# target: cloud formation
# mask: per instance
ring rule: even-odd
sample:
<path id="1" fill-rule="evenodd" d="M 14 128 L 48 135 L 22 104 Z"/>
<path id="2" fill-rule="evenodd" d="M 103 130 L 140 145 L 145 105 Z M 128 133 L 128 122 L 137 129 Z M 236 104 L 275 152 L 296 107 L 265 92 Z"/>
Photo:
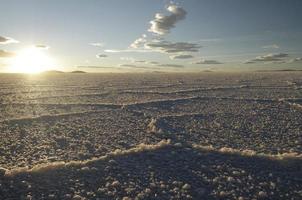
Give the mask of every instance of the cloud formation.
<path id="1" fill-rule="evenodd" d="M 183 65 L 175 64 L 159 64 L 158 66 L 162 67 L 166 67 L 179 68 L 183 68 L 184 66 Z"/>
<path id="2" fill-rule="evenodd" d="M 188 54 L 182 54 L 178 55 L 174 55 L 170 56 L 170 59 L 174 60 L 177 59 L 188 59 L 193 58 L 193 56 Z"/>
<path id="3" fill-rule="evenodd" d="M 154 65 L 160 64 L 158 62 L 154 61 L 150 61 L 149 64 Z"/>
<path id="4" fill-rule="evenodd" d="M 148 63 L 148 61 L 144 60 L 134 60 L 135 63 Z"/>
<path id="5" fill-rule="evenodd" d="M 131 57 L 120 57 L 120 60 L 128 61 L 133 62 L 135 62 L 135 59 Z"/>
<path id="6" fill-rule="evenodd" d="M 201 59 L 201 60 L 191 63 L 194 64 L 205 64 L 209 65 L 216 64 L 224 64 L 220 62 L 215 60 L 209 60 Z"/>
<path id="7" fill-rule="evenodd" d="M 48 50 L 50 47 L 46 45 L 40 44 L 36 45 L 35 44 L 35 48 L 46 50 Z"/>
<path id="8" fill-rule="evenodd" d="M 288 62 L 290 63 L 301 62 L 302 60 L 302 58 L 300 57 L 292 59 Z"/>
<path id="9" fill-rule="evenodd" d="M 262 48 L 267 49 L 279 49 L 280 48 L 277 44 L 273 44 L 271 45 L 267 45 L 262 47 Z"/>
<path id="10" fill-rule="evenodd" d="M 151 26 L 148 31 L 159 35 L 164 35 L 170 32 L 170 29 L 174 28 L 176 23 L 181 20 L 185 19 L 185 17 L 187 13 L 184 9 L 176 5 L 172 4 L 167 7 L 167 11 L 171 13 L 170 15 L 165 15 L 161 13 L 157 13 L 155 14 L 155 18 L 151 21 L 150 22 Z"/>
<path id="11" fill-rule="evenodd" d="M 5 44 L 16 43 L 20 43 L 16 40 L 8 37 L 0 36 L 0 44 Z"/>
<path id="12" fill-rule="evenodd" d="M 251 64 L 259 62 L 271 62 L 280 61 L 284 61 L 283 59 L 287 58 L 289 55 L 285 53 L 279 53 L 275 54 L 271 53 L 272 54 L 262 55 L 264 56 L 259 56 L 251 60 L 246 61 L 246 62 L 243 63 L 246 64 Z"/>
<path id="13" fill-rule="evenodd" d="M 176 53 L 193 52 L 198 52 L 201 47 L 199 44 L 186 42 L 174 42 L 176 43 L 165 41 L 166 40 L 163 40 L 159 41 L 155 41 L 146 43 L 145 46 L 146 49 L 151 49 L 151 50 L 163 53 Z"/>
<path id="14" fill-rule="evenodd" d="M 104 43 L 94 42 L 96 43 L 90 43 L 89 45 L 97 47 L 103 47 L 104 45 Z"/>
<path id="15" fill-rule="evenodd" d="M 118 66 L 123 67 L 138 67 L 136 65 L 130 64 L 121 64 Z"/>
<path id="16" fill-rule="evenodd" d="M 150 50 L 140 49 L 108 49 L 104 50 L 104 52 L 109 53 L 142 53 L 151 52 Z"/>
<path id="17" fill-rule="evenodd" d="M 117 67 L 113 67 L 99 66 L 76 66 L 77 68 L 88 69 L 122 69 Z"/>
<path id="18" fill-rule="evenodd" d="M 15 53 L 6 51 L 4 50 L 0 50 L 0 58 L 4 58 L 11 57 L 15 56 Z"/>
<path id="19" fill-rule="evenodd" d="M 140 66 L 139 66 L 132 64 L 120 64 L 119 67 L 133 68 L 140 69 L 147 69 L 150 70 L 159 69 L 161 68 L 154 67 Z"/>
<path id="20" fill-rule="evenodd" d="M 147 41 L 146 39 L 147 37 L 144 33 L 140 38 L 136 39 L 130 46 L 131 48 L 135 48 L 135 49 L 140 47 L 144 45 Z"/>
<path id="21" fill-rule="evenodd" d="M 104 54 L 100 54 L 95 56 L 98 58 L 104 58 L 108 57 L 108 56 Z"/>

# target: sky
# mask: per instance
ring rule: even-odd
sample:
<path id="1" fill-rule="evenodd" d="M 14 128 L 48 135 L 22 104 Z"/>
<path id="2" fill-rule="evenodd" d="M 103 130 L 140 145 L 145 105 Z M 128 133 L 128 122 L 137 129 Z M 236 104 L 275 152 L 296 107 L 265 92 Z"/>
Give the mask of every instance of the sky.
<path id="1" fill-rule="evenodd" d="M 15 67 L 15 72 L 22 71 L 22 69 L 50 65 L 47 67 L 64 71 L 77 70 L 96 72 L 173 71 L 178 72 L 214 70 L 212 71 L 239 70 L 302 69 L 302 0 L 177 0 L 173 1 L 163 0 L 22 0 L 0 0 L 0 72 L 6 72 Z"/>

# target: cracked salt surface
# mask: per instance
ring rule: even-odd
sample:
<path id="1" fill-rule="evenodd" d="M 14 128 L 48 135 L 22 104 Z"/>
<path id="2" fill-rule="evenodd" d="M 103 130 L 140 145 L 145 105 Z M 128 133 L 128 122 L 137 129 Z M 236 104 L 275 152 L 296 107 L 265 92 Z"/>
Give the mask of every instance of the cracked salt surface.
<path id="1" fill-rule="evenodd" d="M 29 78 L 19 75 L 0 75 L 0 199 L 197 199 L 302 199 L 302 169 L 301 150 L 302 117 L 301 102 L 302 94 L 299 88 L 301 84 L 301 73 L 275 73 L 249 73 L 173 74 L 112 74 L 108 75 L 94 74 L 63 74 L 38 76 Z"/>

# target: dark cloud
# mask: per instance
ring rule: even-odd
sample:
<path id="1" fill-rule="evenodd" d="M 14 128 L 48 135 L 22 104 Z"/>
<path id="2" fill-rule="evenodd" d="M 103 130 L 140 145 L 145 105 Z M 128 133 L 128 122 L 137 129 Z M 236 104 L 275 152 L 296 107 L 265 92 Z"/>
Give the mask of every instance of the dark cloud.
<path id="1" fill-rule="evenodd" d="M 253 59 L 249 60 L 243 63 L 246 64 L 251 64 L 259 62 L 271 62 L 280 61 L 284 61 L 283 59 L 287 58 L 289 55 L 285 53 L 279 53 L 275 54 L 271 53 L 272 54 L 262 55 L 264 56 L 259 56 Z"/>
<path id="2" fill-rule="evenodd" d="M 2 57 L 3 58 L 7 57 L 11 57 L 15 56 L 15 53 L 6 51 L 4 50 L 0 50 L 0 59 Z"/>
<path id="3" fill-rule="evenodd" d="M 150 61 L 149 64 L 154 65 L 160 64 L 158 62 L 154 61 Z"/>
<path id="4" fill-rule="evenodd" d="M 49 46 L 42 44 L 37 44 L 39 45 L 35 45 L 35 47 L 41 49 L 45 49 L 46 50 L 50 48 Z"/>
<path id="5" fill-rule="evenodd" d="M 108 57 L 108 56 L 104 54 L 100 54 L 95 56 L 98 58 L 104 58 Z"/>
<path id="6" fill-rule="evenodd" d="M 198 52 L 201 47 L 199 44 L 186 42 L 174 42 L 176 43 L 165 41 L 164 40 L 162 41 L 150 42 L 145 44 L 145 48 L 148 49 L 152 49 L 150 50 L 157 51 L 163 53 L 177 53 L 194 52 Z"/>
<path id="7" fill-rule="evenodd" d="M 174 60 L 175 59 L 189 59 L 194 57 L 191 55 L 183 54 L 179 54 L 181 55 L 176 55 L 170 56 L 170 59 Z"/>
<path id="8" fill-rule="evenodd" d="M 14 39 L 8 37 L 0 36 L 0 44 L 5 44 L 14 43 L 18 43 L 18 41 Z"/>
<path id="9" fill-rule="evenodd" d="M 164 35 L 170 32 L 170 29 L 174 28 L 176 23 L 181 20 L 185 19 L 185 17 L 187 13 L 184 9 L 176 5 L 172 4 L 167 7 L 167 11 L 171 13 L 171 14 L 166 16 L 166 15 L 160 13 L 156 13 L 155 18 L 151 21 L 150 22 L 151 26 L 148 31 L 156 34 L 163 35 Z"/>
<path id="10" fill-rule="evenodd" d="M 144 60 L 136 60 L 133 62 L 138 63 L 148 63 L 148 61 Z"/>

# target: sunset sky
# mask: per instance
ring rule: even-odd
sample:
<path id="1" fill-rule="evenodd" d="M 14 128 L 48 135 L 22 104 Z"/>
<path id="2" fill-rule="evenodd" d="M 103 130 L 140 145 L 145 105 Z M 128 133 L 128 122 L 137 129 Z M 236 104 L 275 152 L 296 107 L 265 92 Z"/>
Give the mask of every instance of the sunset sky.
<path id="1" fill-rule="evenodd" d="M 251 70 L 282 69 L 287 68 L 302 69 L 302 0 L 180 0 L 174 1 L 152 0 L 20 0 L 0 0 L 0 72 L 35 72 L 44 70 L 55 69 L 66 71 L 79 70 L 98 72 L 175 71 L 179 72 L 211 70 Z"/>

